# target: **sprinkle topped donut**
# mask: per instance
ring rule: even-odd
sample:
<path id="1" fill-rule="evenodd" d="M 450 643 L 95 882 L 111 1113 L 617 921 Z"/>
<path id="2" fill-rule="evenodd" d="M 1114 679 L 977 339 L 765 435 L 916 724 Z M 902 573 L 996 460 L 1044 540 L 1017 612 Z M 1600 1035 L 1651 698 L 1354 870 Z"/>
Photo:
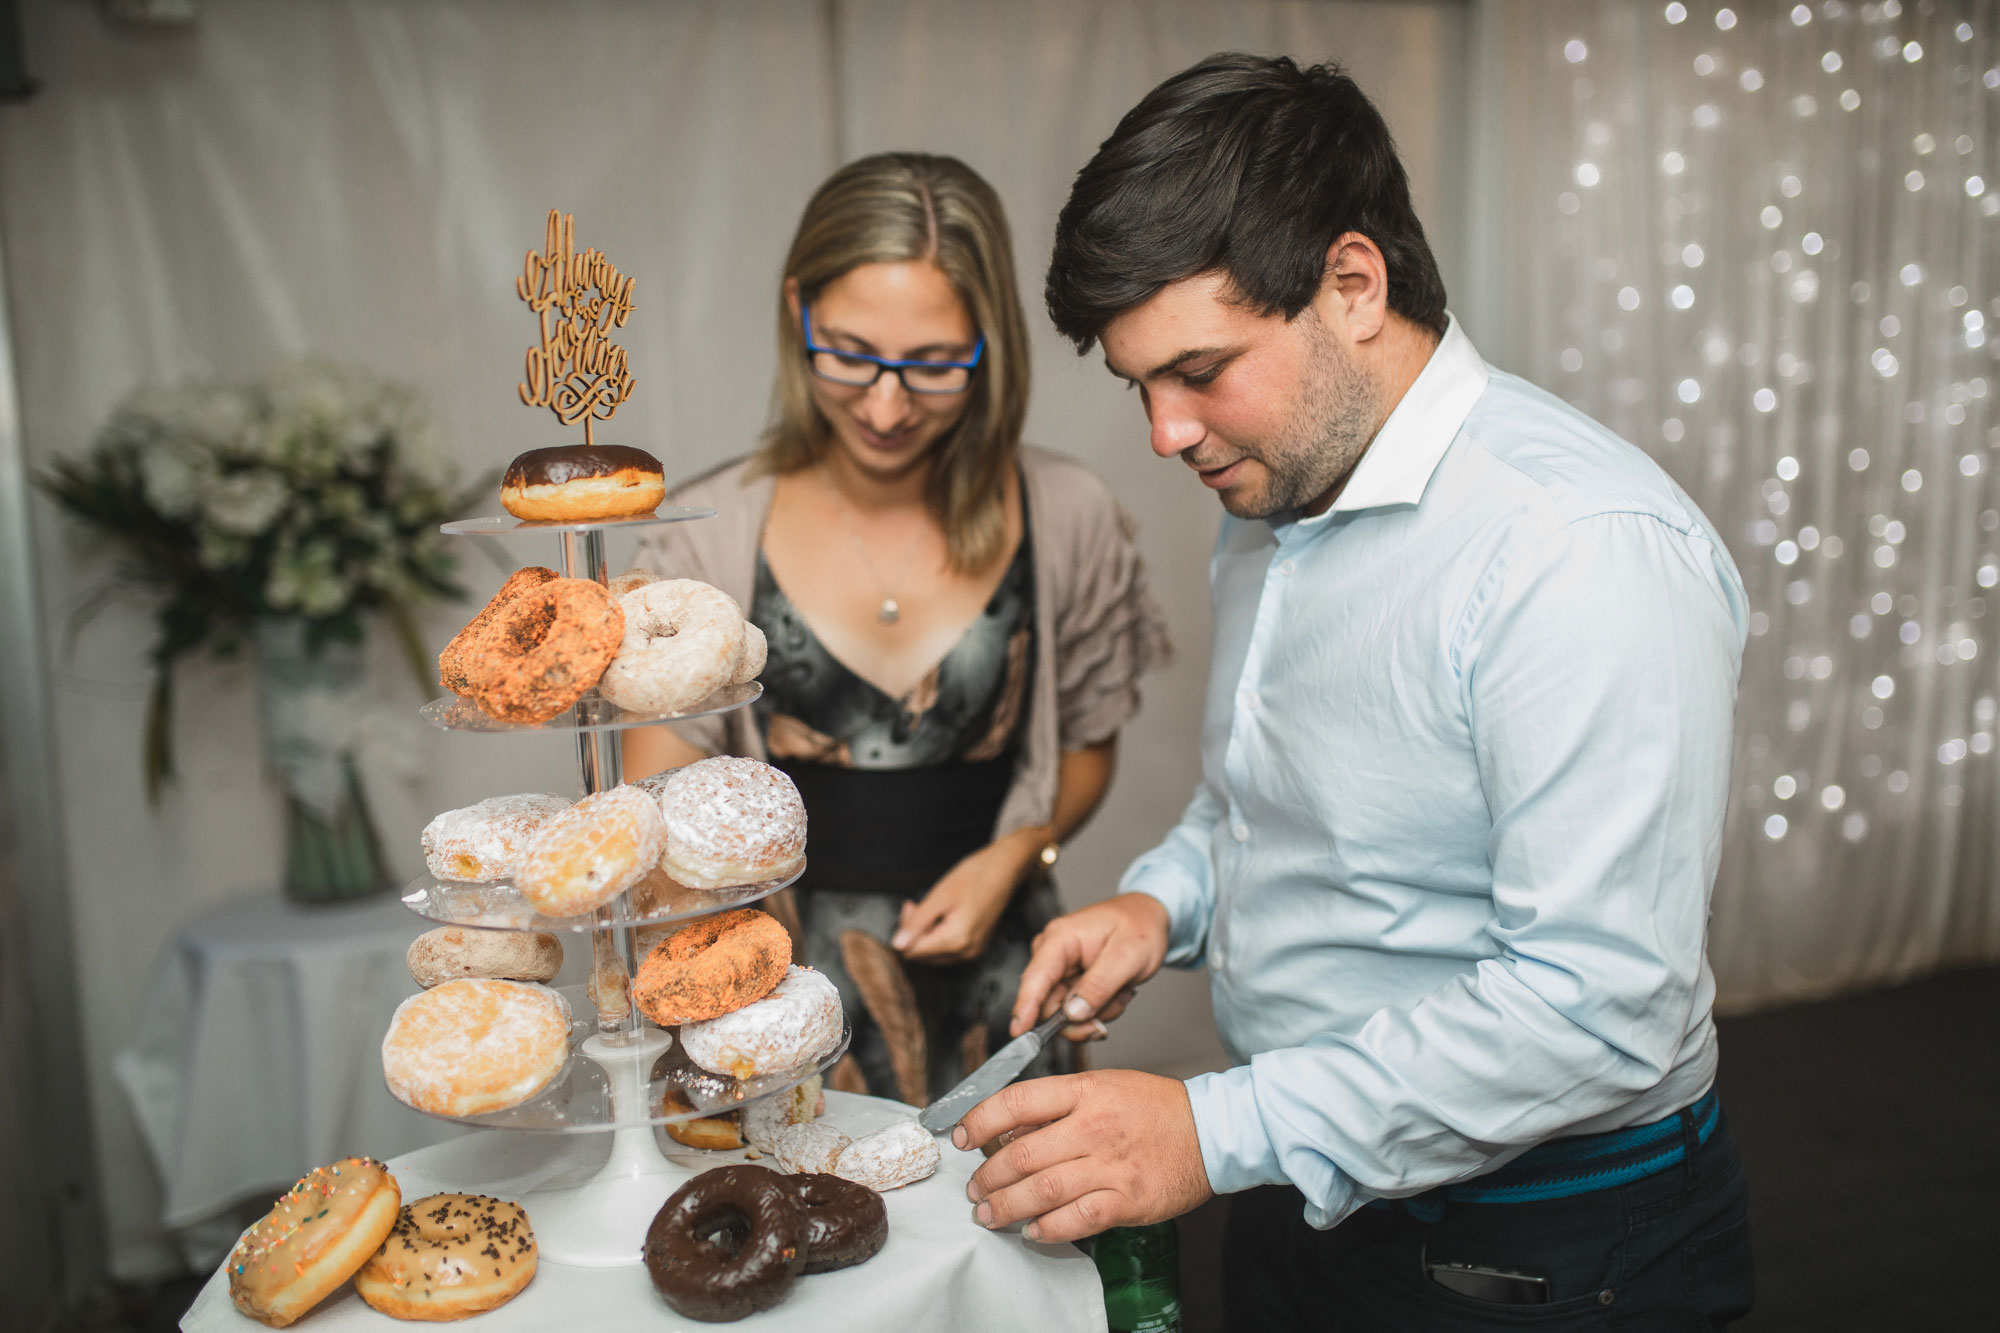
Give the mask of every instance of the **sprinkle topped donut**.
<path id="1" fill-rule="evenodd" d="M 243 1313 L 275 1328 L 288 1326 L 343 1283 L 365 1263 L 396 1223 L 401 1191 L 383 1163 L 371 1158 L 348 1158 L 311 1171 L 275 1202 L 271 1210 L 240 1237 L 226 1264 L 232 1301 Z"/>
<path id="2" fill-rule="evenodd" d="M 518 1204 L 485 1195 L 433 1194 L 404 1206 L 383 1244 L 355 1276 L 355 1290 L 370 1307 L 398 1319 L 426 1321 L 454 1320 L 489 1310 L 507 1302 L 532 1280 L 538 1267 L 538 1249 L 525 1211 Z"/>
<path id="3" fill-rule="evenodd" d="M 660 784 L 659 804 L 667 822 L 667 847 L 661 865 L 674 880 L 691 887 L 709 889 L 779 880 L 796 873 L 803 864 L 807 830 L 805 805 L 790 778 L 776 767 L 746 758 L 724 756 L 705 759 L 675 771 Z"/>

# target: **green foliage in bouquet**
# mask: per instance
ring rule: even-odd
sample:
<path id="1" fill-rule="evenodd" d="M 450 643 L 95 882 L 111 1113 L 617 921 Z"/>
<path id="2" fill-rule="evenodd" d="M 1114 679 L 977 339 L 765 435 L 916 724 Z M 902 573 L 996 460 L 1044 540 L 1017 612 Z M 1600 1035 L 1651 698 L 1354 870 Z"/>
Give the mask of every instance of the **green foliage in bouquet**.
<path id="1" fill-rule="evenodd" d="M 419 683 L 433 695 L 435 674 L 414 620 L 413 609 L 426 601 L 464 597 L 440 523 L 463 514 L 490 486 L 490 480 L 462 490 L 427 407 L 416 390 L 347 365 L 309 359 L 281 365 L 256 384 L 238 386 L 199 382 L 139 389 L 119 404 L 85 458 L 59 461 L 36 480 L 66 511 L 101 534 L 116 559 L 113 576 L 79 611 L 80 622 L 123 593 L 147 591 L 159 599 L 143 757 L 149 799 L 171 775 L 172 671 L 179 660 L 202 651 L 226 658 L 240 653 L 261 620 L 296 618 L 304 623 L 306 647 L 362 640 L 368 615 L 380 612 L 397 636 Z"/>

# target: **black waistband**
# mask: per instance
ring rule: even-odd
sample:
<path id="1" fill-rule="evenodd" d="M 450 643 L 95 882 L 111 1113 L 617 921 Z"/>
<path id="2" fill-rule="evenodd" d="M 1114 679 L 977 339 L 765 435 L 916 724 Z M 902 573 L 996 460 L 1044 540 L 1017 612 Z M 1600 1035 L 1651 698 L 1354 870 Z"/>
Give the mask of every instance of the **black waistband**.
<path id="1" fill-rule="evenodd" d="M 959 860 L 989 843 L 1016 766 L 1011 755 L 999 759 L 887 770 L 860 769 L 801 762 L 777 763 L 796 783 L 807 810 L 809 829 L 808 868 L 799 889 L 921 897 Z"/>

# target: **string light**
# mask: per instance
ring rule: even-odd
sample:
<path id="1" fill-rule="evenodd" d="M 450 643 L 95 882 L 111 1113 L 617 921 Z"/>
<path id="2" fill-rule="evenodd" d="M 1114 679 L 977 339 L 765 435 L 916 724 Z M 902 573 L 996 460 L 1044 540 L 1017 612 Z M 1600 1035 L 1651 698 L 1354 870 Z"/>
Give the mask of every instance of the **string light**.
<path id="1" fill-rule="evenodd" d="M 1661 53 L 1650 90 L 1630 76 L 1643 48 L 1607 16 L 1553 36 L 1558 68 L 1592 66 L 1591 106 L 1576 108 L 1568 175 L 1555 189 L 1557 244 L 1577 279 L 1540 355 L 1567 377 L 1572 400 L 1658 453 L 1729 539 L 1751 596 L 1742 698 L 1767 720 L 1745 713 L 1738 797 L 1767 846 L 1798 832 L 1864 846 L 1907 824 L 1922 802 L 1948 809 L 1989 788 L 1958 775 L 2000 753 L 2000 700 L 1976 691 L 1988 600 L 2000 586 L 2000 510 L 1983 499 L 2000 420 L 1988 408 L 2000 297 L 1989 265 L 2000 204 L 1980 137 L 1990 103 L 1938 95 L 1950 82 L 2000 91 L 2000 67 L 1966 58 L 1997 35 L 1925 6 L 1816 0 L 1784 6 L 1776 23 L 1738 6 L 1705 11 L 1712 28 L 1679 2 L 1652 9 Z M 1654 114 L 1672 146 L 1632 162 L 1613 130 Z M 1868 101 L 1870 118 L 1838 122 L 1863 136 L 1833 139 L 1822 106 L 1855 113 Z M 1882 754 L 1925 756 L 1893 768 Z"/>

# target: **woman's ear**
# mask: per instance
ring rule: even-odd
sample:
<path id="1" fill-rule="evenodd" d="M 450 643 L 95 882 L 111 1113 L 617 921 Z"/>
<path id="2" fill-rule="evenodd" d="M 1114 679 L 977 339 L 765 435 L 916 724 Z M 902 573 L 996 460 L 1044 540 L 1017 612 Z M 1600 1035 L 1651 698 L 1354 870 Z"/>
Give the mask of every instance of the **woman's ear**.
<path id="1" fill-rule="evenodd" d="M 793 320 L 797 321 L 801 318 L 802 308 L 799 283 L 796 277 L 786 277 L 783 284 L 784 298 Z"/>

